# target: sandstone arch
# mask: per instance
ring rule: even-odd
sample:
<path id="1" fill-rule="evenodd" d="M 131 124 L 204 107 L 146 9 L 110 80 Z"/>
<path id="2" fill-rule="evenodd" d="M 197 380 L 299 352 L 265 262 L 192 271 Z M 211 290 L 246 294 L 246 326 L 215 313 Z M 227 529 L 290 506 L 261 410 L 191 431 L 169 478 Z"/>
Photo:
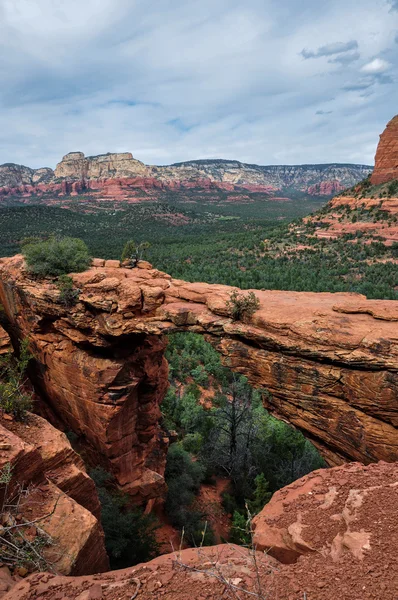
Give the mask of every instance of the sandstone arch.
<path id="1" fill-rule="evenodd" d="M 233 369 L 245 374 L 254 385 L 267 389 L 272 395 L 264 399 L 270 411 L 299 428 L 318 446 L 331 465 L 355 459 L 367 463 L 379 460 L 398 461 L 398 301 L 369 300 L 358 294 L 305 293 L 274 291 L 256 291 L 261 307 L 248 323 L 234 322 L 229 318 L 225 303 L 233 289 L 226 286 L 182 282 L 154 269 L 123 269 L 117 261 L 96 261 L 90 271 L 72 276 L 81 289 L 80 302 L 70 310 L 57 304 L 58 291 L 52 282 L 33 282 L 26 275 L 22 256 L 0 260 L 0 301 L 4 306 L 14 337 L 29 337 L 37 361 L 35 379 L 52 409 L 68 428 L 83 435 L 95 451 L 110 463 L 121 487 L 142 502 L 158 497 L 164 488 L 163 474 L 167 442 L 159 425 L 161 401 L 167 388 L 167 364 L 164 358 L 164 334 L 176 330 L 189 330 L 206 335 Z"/>

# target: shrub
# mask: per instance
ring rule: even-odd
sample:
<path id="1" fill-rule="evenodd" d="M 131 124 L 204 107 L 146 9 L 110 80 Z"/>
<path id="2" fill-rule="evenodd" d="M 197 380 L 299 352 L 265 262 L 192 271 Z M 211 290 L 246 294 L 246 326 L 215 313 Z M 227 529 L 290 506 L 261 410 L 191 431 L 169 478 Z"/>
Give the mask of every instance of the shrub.
<path id="1" fill-rule="evenodd" d="M 170 447 L 167 458 L 165 477 L 168 487 L 165 509 L 172 525 L 184 531 L 185 539 L 190 543 L 196 545 L 202 544 L 207 545 L 214 543 L 213 531 L 207 527 L 202 513 L 192 508 L 195 497 L 205 476 L 205 469 L 199 461 L 193 461 L 189 453 L 176 443 Z"/>
<path id="2" fill-rule="evenodd" d="M 155 557 L 158 551 L 155 533 L 158 526 L 155 519 L 152 515 L 145 515 L 139 507 L 129 507 L 129 497 L 115 489 L 112 476 L 102 468 L 98 467 L 89 472 L 96 485 L 101 506 L 101 520 L 105 535 L 105 544 L 112 569 L 119 569 L 128 567 L 141 562 L 145 562 Z"/>
<path id="3" fill-rule="evenodd" d="M 7 462 L 0 471 L 0 554 L 2 564 L 12 569 L 19 568 L 25 569 L 30 572 L 37 571 L 54 571 L 53 565 L 46 559 L 46 551 L 50 546 L 54 546 L 55 542 L 41 527 L 41 522 L 48 518 L 49 514 L 34 520 L 35 525 L 33 527 L 31 518 L 27 518 L 20 509 L 24 505 L 26 512 L 31 512 L 37 503 L 37 499 L 31 498 L 36 489 L 31 485 L 27 487 L 16 481 L 12 481 L 13 477 L 12 466 Z M 54 504 L 52 511 L 56 509 Z"/>
<path id="4" fill-rule="evenodd" d="M 240 320 L 252 316 L 258 309 L 260 305 L 259 301 L 254 292 L 250 292 L 246 294 L 240 294 L 235 290 L 230 296 L 229 300 L 227 301 L 226 305 L 228 309 L 231 314 L 233 320 Z"/>
<path id="5" fill-rule="evenodd" d="M 121 258 L 122 262 L 127 260 L 131 266 L 135 266 L 139 260 L 142 260 L 150 246 L 150 242 L 143 242 L 136 244 L 132 239 L 125 244 L 122 254 Z"/>
<path id="6" fill-rule="evenodd" d="M 398 180 L 393 180 L 395 181 L 390 182 L 387 189 L 388 194 L 391 198 L 391 196 L 395 196 L 398 192 Z"/>
<path id="7" fill-rule="evenodd" d="M 205 369 L 202 364 L 201 366 L 200 363 L 196 368 L 191 371 L 191 374 L 193 378 L 197 384 L 203 387 L 208 385 L 209 381 L 207 373 Z"/>
<path id="8" fill-rule="evenodd" d="M 253 495 L 253 500 L 247 502 L 251 515 L 253 516 L 259 513 L 270 500 L 272 496 L 272 492 L 269 491 L 269 483 L 266 479 L 264 473 L 261 473 L 255 477 L 255 489 Z"/>
<path id="9" fill-rule="evenodd" d="M 80 291 L 74 287 L 73 279 L 67 275 L 60 275 L 57 280 L 57 287 L 60 293 L 58 299 L 59 303 L 66 307 L 70 307 L 76 304 L 79 297 Z"/>
<path id="10" fill-rule="evenodd" d="M 88 249 L 83 240 L 76 238 L 67 237 L 61 238 L 52 237 L 45 241 L 34 241 L 23 245 L 22 249 L 27 265 L 29 272 L 38 277 L 58 276 L 73 272 L 80 272 L 85 270 L 89 267 L 91 260 Z"/>
<path id="11" fill-rule="evenodd" d="M 251 545 L 251 540 L 250 519 L 247 518 L 239 512 L 235 511 L 233 515 L 232 525 L 230 532 L 230 542 L 240 545 L 248 546 Z"/>
<path id="12" fill-rule="evenodd" d="M 21 345 L 19 359 L 10 354 L 0 358 L 0 409 L 5 412 L 14 416 L 15 420 L 22 421 L 26 419 L 26 412 L 32 408 L 32 400 L 31 395 L 25 389 L 26 380 L 25 379 L 25 372 L 31 356 L 28 349 L 28 341 L 24 340 Z"/>
<path id="13" fill-rule="evenodd" d="M 202 448 L 203 442 L 203 436 L 198 432 L 193 433 L 189 433 L 184 437 L 182 441 L 182 445 L 184 450 L 195 455 L 199 454 Z"/>

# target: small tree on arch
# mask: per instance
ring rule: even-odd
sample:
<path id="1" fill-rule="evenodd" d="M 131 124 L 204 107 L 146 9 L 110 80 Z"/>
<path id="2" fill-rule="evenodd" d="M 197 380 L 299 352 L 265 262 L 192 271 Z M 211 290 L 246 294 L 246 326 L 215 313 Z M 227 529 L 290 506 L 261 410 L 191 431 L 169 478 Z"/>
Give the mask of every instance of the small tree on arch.
<path id="1" fill-rule="evenodd" d="M 122 262 L 129 261 L 130 266 L 135 267 L 140 260 L 142 260 L 146 253 L 146 252 L 150 247 L 150 243 L 146 241 L 137 244 L 134 240 L 129 240 L 125 245 L 122 254 L 121 258 Z"/>

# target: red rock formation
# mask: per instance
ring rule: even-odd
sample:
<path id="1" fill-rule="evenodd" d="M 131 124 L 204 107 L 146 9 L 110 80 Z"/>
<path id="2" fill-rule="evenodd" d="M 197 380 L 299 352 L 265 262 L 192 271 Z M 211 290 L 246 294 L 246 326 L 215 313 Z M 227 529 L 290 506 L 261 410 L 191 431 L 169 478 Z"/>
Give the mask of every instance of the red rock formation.
<path id="1" fill-rule="evenodd" d="M 269 554 L 285 563 L 296 562 L 299 556 L 303 557 L 292 570 L 306 590 L 321 581 L 328 582 L 325 592 L 337 592 L 339 598 L 395 598 L 398 587 L 398 559 L 393 549 L 398 538 L 398 523 L 395 512 L 395 507 L 398 500 L 398 463 L 389 464 L 381 462 L 367 467 L 356 463 L 314 472 L 277 492 L 270 502 L 254 520 L 254 542 L 258 550 L 266 550 Z M 325 598 L 321 595 L 314 597 Z"/>
<path id="2" fill-rule="evenodd" d="M 26 423 L 18 423 L 0 416 L 0 471 L 8 464 L 12 468 L 12 480 L 8 491 L 17 489 L 17 484 L 22 484 L 26 490 L 29 485 L 31 492 L 21 501 L 19 512 L 21 519 L 31 520 L 38 519 L 39 526 L 53 539 L 53 545 L 45 550 L 46 559 L 53 565 L 56 571 L 65 574 L 75 574 L 92 573 L 106 570 L 109 566 L 104 544 L 103 532 L 98 520 L 100 512 L 99 502 L 94 484 L 85 471 L 83 461 L 72 449 L 65 435 L 50 425 L 47 421 L 36 415 L 29 415 Z"/>
<path id="3" fill-rule="evenodd" d="M 3 600 L 27 600 L 34 597 L 43 600 L 55 600 L 59 598 L 66 600 L 92 600 L 104 598 L 110 600 L 133 599 L 150 600 L 163 597 L 169 600 L 185 600 L 194 598 L 214 600 L 229 596 L 225 594 L 226 586 L 222 579 L 231 580 L 232 586 L 241 587 L 254 592 L 258 586 L 256 579 L 256 566 L 252 555 L 248 550 L 232 545 L 220 545 L 213 547 L 205 547 L 201 549 L 187 549 L 177 553 L 159 557 L 145 564 L 141 564 L 130 568 L 92 577 L 76 578 L 61 577 L 50 574 L 39 574 L 28 578 L 13 587 Z M 277 562 L 259 553 L 255 554 L 259 574 L 268 578 L 271 570 L 276 571 Z M 218 576 L 207 576 L 204 571 L 214 571 Z"/>
<path id="4" fill-rule="evenodd" d="M 345 189 L 345 186 L 338 181 L 325 181 L 308 187 L 308 195 L 319 196 L 331 196 L 339 193 Z"/>
<path id="5" fill-rule="evenodd" d="M 327 204 L 327 210 L 323 210 L 320 214 L 315 213 L 304 219 L 304 223 L 313 223 L 317 224 L 314 234 L 320 239 L 336 239 L 347 234 L 355 235 L 359 232 L 366 236 L 367 242 L 382 240 L 387 247 L 398 241 L 398 224 L 396 220 L 398 213 L 398 197 L 388 197 L 379 198 L 378 195 L 370 197 L 340 195 L 334 198 Z M 356 219 L 352 220 L 351 211 L 358 210 Z M 314 235 L 311 229 L 309 236 Z M 349 210 L 345 215 L 344 209 Z M 300 224 L 297 229 L 301 228 Z M 362 213 L 362 209 L 366 210 Z M 374 211 L 373 213 L 367 211 Z"/>
<path id="6" fill-rule="evenodd" d="M 386 128 L 380 137 L 380 141 L 378 145 L 375 160 L 375 167 L 371 179 L 371 183 L 374 185 L 378 185 L 398 178 L 398 114 L 387 124 Z"/>
<path id="7" fill-rule="evenodd" d="M 183 550 L 128 569 L 90 577 L 72 578 L 35 574 L 13 586 L 4 600 L 55 600 L 60 598 L 82 600 L 101 598 L 112 600 L 137 597 L 144 600 L 162 597 L 174 600 L 189 600 L 193 598 L 216 600 L 223 597 L 264 598 L 271 600 L 329 600 L 334 597 L 343 600 L 396 600 L 398 585 L 398 559 L 396 549 L 398 530 L 396 507 L 398 499 L 398 464 L 378 463 L 367 467 L 355 464 L 315 472 L 277 492 L 271 501 L 254 520 L 254 543 L 258 545 L 256 552 L 230 545 Z M 279 562 L 269 554 L 275 555 L 284 562 Z"/>
<path id="8" fill-rule="evenodd" d="M 271 392 L 263 399 L 271 411 L 301 429 L 319 447 L 331 465 L 348 460 L 360 460 L 367 463 L 381 459 L 393 461 L 398 459 L 398 408 L 395 401 L 398 387 L 397 363 L 398 351 L 398 302 L 371 300 L 356 294 L 307 293 L 272 291 L 256 291 L 261 306 L 248 323 L 232 321 L 225 306 L 233 287 L 179 281 L 155 270 L 116 268 L 108 263 L 72 277 L 81 290 L 80 303 L 68 311 L 57 303 L 59 291 L 51 281 L 37 283 L 26 276 L 22 256 L 0 260 L 0 296 L 9 319 L 21 337 L 28 336 L 38 364 L 37 383 L 50 404 L 69 429 L 83 435 L 106 459 L 122 487 L 142 503 L 162 493 L 164 460 L 167 443 L 159 427 L 160 412 L 159 407 L 167 386 L 167 366 L 163 357 L 163 334 L 181 329 L 202 333 L 217 347 L 231 368 L 246 375 L 253 384 Z"/>
<path id="9" fill-rule="evenodd" d="M 3 329 L 1 325 L 0 326 L 0 356 L 6 354 L 11 351 L 11 342 L 8 333 Z"/>
<path id="10" fill-rule="evenodd" d="M 75 329 L 68 324 L 67 311 L 57 320 L 56 314 L 60 307 L 56 304 L 48 311 L 46 286 L 42 287 L 42 295 L 31 304 L 26 302 L 25 294 L 10 282 L 5 282 L 1 295 L 7 305 L 6 312 L 23 337 L 32 333 L 31 348 L 40 366 L 36 383 L 56 414 L 68 428 L 85 437 L 92 447 L 99 451 L 125 491 L 141 502 L 160 497 L 165 491 L 163 475 L 168 442 L 159 426 L 161 416 L 159 406 L 168 386 L 167 365 L 163 355 L 165 344 L 161 337 L 137 331 L 126 339 L 122 336 L 84 332 L 86 328 L 84 320 L 96 320 L 95 313 L 99 315 L 98 326 L 104 317 L 112 319 L 112 303 L 104 295 L 104 289 L 112 289 L 108 285 L 88 287 L 89 293 L 98 292 L 97 299 L 90 302 L 87 314 L 80 314 L 80 325 Z M 127 314 L 133 315 L 135 303 L 141 304 L 141 293 L 137 285 L 130 286 L 126 283 L 122 302 Z M 157 301 L 152 296 L 152 289 L 148 287 L 145 297 L 145 306 L 150 308 Z M 88 273 L 88 280 L 101 283 L 102 275 Z M 131 270 L 109 268 L 105 272 L 120 273 L 120 277 Z M 31 290 L 40 288 L 30 281 Z M 113 278 L 113 283 L 119 284 L 119 279 Z M 83 284 L 84 274 L 78 276 Z M 106 261 L 110 266 L 117 261 Z"/>
<path id="11" fill-rule="evenodd" d="M 200 202 L 204 197 L 207 201 L 224 202 L 226 192 L 235 193 L 228 200 L 241 201 L 242 194 L 245 202 L 254 198 L 250 195 L 273 196 L 277 190 L 292 189 L 312 195 L 331 195 L 363 179 L 372 169 L 363 165 L 340 165 L 260 166 L 232 161 L 217 160 L 193 161 L 166 166 L 152 166 L 146 165 L 134 158 L 131 153 L 110 153 L 86 158 L 82 152 L 72 152 L 63 157 L 54 172 L 47 168 L 35 170 L 19 165 L 10 164 L 0 165 L 0 198 L 15 197 L 26 198 L 28 204 L 30 195 L 40 199 L 43 204 L 60 205 L 64 196 L 82 195 L 98 202 L 105 199 L 141 202 L 147 199 L 157 200 L 172 192 L 178 192 L 182 201 L 191 201 L 192 190 L 195 190 L 195 201 Z"/>

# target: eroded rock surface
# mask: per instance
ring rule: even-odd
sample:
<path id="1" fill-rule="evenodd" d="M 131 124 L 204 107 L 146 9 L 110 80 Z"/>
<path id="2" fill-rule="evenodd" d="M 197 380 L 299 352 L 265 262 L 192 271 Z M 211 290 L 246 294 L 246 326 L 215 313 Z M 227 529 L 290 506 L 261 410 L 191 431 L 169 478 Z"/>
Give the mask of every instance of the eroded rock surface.
<path id="1" fill-rule="evenodd" d="M 11 350 L 11 343 L 10 338 L 8 334 L 0 324 L 0 356 L 9 353 Z"/>
<path id="2" fill-rule="evenodd" d="M 167 387 L 167 366 L 164 356 L 163 334 L 177 330 L 201 333 L 220 350 L 226 365 L 247 376 L 254 385 L 265 389 L 264 402 L 270 411 L 301 429 L 320 449 L 330 464 L 339 464 L 348 460 L 359 460 L 367 463 L 379 460 L 394 461 L 398 456 L 398 407 L 396 402 L 398 385 L 398 301 L 368 300 L 357 294 L 307 293 L 275 291 L 255 291 L 261 306 L 249 322 L 232 321 L 225 305 L 233 289 L 227 286 L 182 282 L 154 269 L 129 269 L 107 263 L 72 277 L 81 291 L 78 305 L 66 309 L 58 303 L 58 290 L 53 282 L 34 282 L 25 274 L 23 257 L 18 256 L 0 261 L 0 297 L 15 332 L 19 337 L 28 337 L 38 365 L 36 382 L 50 405 L 68 428 L 81 435 L 107 460 L 121 487 L 142 503 L 160 496 L 164 490 L 163 474 L 167 441 L 160 427 L 160 405 Z"/>
<path id="3" fill-rule="evenodd" d="M 396 518 L 396 506 L 398 499 L 398 464 L 380 463 L 366 466 L 356 463 L 313 473 L 277 492 L 271 501 L 255 519 L 254 542 L 257 546 L 256 552 L 230 545 L 183 550 L 128 569 L 90 577 L 70 578 L 44 574 L 33 575 L 13 586 L 5 600 L 28 600 L 39 597 L 44 600 L 66 599 L 71 600 L 137 598 L 148 600 L 155 598 L 217 600 L 224 597 L 241 598 L 251 597 L 272 600 L 329 600 L 334 597 L 343 600 L 396 600 L 398 587 L 398 557 L 396 551 L 396 541 L 398 537 L 398 522 Z"/>
<path id="4" fill-rule="evenodd" d="M 398 499 L 398 464 L 380 462 L 366 467 L 359 463 L 352 463 L 329 469 L 319 470 L 308 475 L 275 493 L 271 500 L 254 520 L 254 542 L 258 550 L 266 551 L 272 556 L 285 563 L 295 563 L 300 555 L 319 553 L 337 563 L 346 553 L 361 561 L 371 552 L 373 544 L 379 545 L 381 539 L 398 535 L 398 522 L 394 516 L 394 506 Z"/>
<path id="5" fill-rule="evenodd" d="M 52 538 L 53 544 L 44 551 L 45 558 L 56 571 L 67 575 L 74 574 L 93 573 L 106 570 L 109 564 L 104 545 L 104 536 L 99 522 L 100 508 L 97 494 L 93 482 L 86 473 L 82 459 L 73 451 L 65 435 L 53 427 L 44 419 L 36 415 L 30 414 L 25 423 L 17 423 L 5 415 L 0 416 L 0 470 L 11 468 L 12 478 L 6 494 L 18 497 L 19 491 L 29 489 L 29 493 L 21 495 L 18 514 L 22 521 L 36 521 L 38 526 Z M 4 496 L 4 484 L 0 494 Z"/>

